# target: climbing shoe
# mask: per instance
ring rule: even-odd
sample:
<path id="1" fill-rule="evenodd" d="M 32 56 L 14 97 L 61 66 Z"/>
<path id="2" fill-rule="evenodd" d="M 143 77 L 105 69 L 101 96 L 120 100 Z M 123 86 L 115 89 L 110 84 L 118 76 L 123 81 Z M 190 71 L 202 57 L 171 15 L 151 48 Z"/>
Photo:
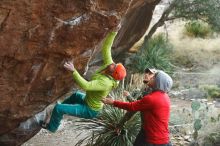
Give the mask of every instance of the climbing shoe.
<path id="1" fill-rule="evenodd" d="M 39 124 L 41 128 L 46 129 L 47 129 L 48 124 L 46 122 L 42 121 L 40 121 Z"/>

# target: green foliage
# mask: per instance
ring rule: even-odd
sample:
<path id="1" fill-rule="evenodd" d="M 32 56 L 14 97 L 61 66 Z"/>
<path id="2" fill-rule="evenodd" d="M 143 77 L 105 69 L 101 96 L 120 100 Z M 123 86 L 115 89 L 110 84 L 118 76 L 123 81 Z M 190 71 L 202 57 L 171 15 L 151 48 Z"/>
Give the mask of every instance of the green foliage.
<path id="1" fill-rule="evenodd" d="M 194 123 L 194 128 L 196 131 L 200 130 L 202 126 L 201 121 L 200 119 L 196 119 Z"/>
<path id="2" fill-rule="evenodd" d="M 203 142 L 208 145 L 203 145 L 205 146 L 209 146 L 210 143 L 212 144 L 210 146 L 215 146 L 216 142 L 218 142 L 220 141 L 220 139 L 218 139 L 219 141 L 216 140 L 217 136 L 215 135 L 214 137 L 213 133 L 219 133 L 220 136 L 219 130 L 220 116 L 218 109 L 215 108 L 214 105 L 209 105 L 209 104 L 198 101 L 193 101 L 191 104 L 191 108 L 178 109 L 175 113 L 171 112 L 170 124 L 173 128 L 174 127 L 171 131 L 174 136 L 176 131 L 180 131 L 181 134 L 192 134 L 191 136 L 192 140 L 190 143 L 191 146 L 195 146 L 200 144 Z M 208 140 L 212 139 L 213 141 L 211 142 Z M 175 125 L 179 125 L 176 128 Z M 180 124 L 181 125 L 183 126 L 181 128 Z M 192 126 L 187 126 L 187 125 L 191 125 Z"/>
<path id="3" fill-rule="evenodd" d="M 216 122 L 219 122 L 218 115 L 216 115 L 217 113 L 214 112 L 213 106 L 208 106 L 208 104 L 202 103 L 198 101 L 193 101 L 191 105 L 192 110 L 193 126 L 193 136 L 192 134 L 193 141 L 191 141 L 190 145 L 193 146 L 199 146 L 199 142 L 198 139 L 199 135 L 199 131 L 203 130 L 203 132 L 207 132 L 207 128 L 209 128 L 209 125 L 213 126 L 213 124 L 219 124 Z M 210 136 L 213 134 L 208 135 L 210 134 L 206 133 L 206 137 L 203 138 L 204 143 L 206 143 L 206 146 L 210 145 L 211 146 L 212 146 L 213 141 L 207 141 L 214 137 Z M 215 113 L 215 114 L 214 116 L 213 113 Z M 202 133 L 201 131 L 200 133 Z"/>
<path id="4" fill-rule="evenodd" d="M 92 132 L 93 133 L 82 139 L 77 143 L 77 146 L 79 146 L 83 143 L 85 143 L 90 146 L 102 146 L 100 145 L 107 146 L 132 146 L 136 136 L 138 133 L 140 129 L 140 119 L 139 115 L 136 115 L 131 119 L 127 122 L 125 124 L 122 128 L 118 128 L 117 125 L 124 115 L 125 111 L 122 110 L 111 106 L 105 106 L 105 107 L 100 115 L 97 119 L 81 119 L 78 121 L 79 123 L 76 127 L 77 130 L 91 130 Z"/>
<path id="5" fill-rule="evenodd" d="M 207 95 L 207 98 L 210 99 L 216 98 L 220 98 L 220 87 L 216 85 L 206 85 L 199 87 L 206 91 Z"/>
<path id="6" fill-rule="evenodd" d="M 193 140 L 194 138 L 193 145 L 195 145 L 193 146 L 198 145 L 197 139 L 198 137 L 198 132 L 202 127 L 202 123 L 200 118 L 199 120 L 197 116 L 198 114 L 196 113 L 199 113 L 200 106 L 201 106 L 199 101 L 193 101 L 191 104 L 191 106 L 193 114 L 192 113 L 194 121 L 193 126 L 194 130 L 193 135 Z"/>
<path id="7" fill-rule="evenodd" d="M 175 0 L 173 1 L 175 4 L 173 13 L 173 17 L 178 18 L 184 18 L 190 20 L 199 20 L 203 21 L 207 23 L 211 26 L 213 30 L 218 31 L 220 31 L 220 14 L 219 10 L 220 6 L 220 0 L 180 0 Z"/>
<path id="8" fill-rule="evenodd" d="M 140 123 L 141 123 L 139 114 L 136 114 L 121 127 L 117 126 L 120 122 L 120 121 L 124 116 L 126 112 L 125 110 L 119 109 L 112 106 L 106 105 L 105 105 L 102 111 L 98 117 L 94 119 L 79 119 L 74 127 L 77 130 L 82 130 L 91 131 L 91 133 L 86 136 L 77 143 L 76 146 L 81 146 L 79 145 L 85 144 L 88 146 L 132 146 L 135 139 L 140 129 Z M 116 99 L 118 98 L 122 98 L 122 95 L 121 95 L 123 87 L 121 87 L 111 93 L 112 97 L 112 98 Z"/>
<path id="9" fill-rule="evenodd" d="M 147 67 L 151 67 L 163 70 L 167 72 L 172 72 L 172 67 L 170 63 L 169 53 L 170 54 L 172 50 L 172 47 L 170 43 L 166 41 L 166 39 L 164 35 L 162 34 L 158 34 L 160 35 L 157 35 L 148 41 L 147 45 L 142 47 L 138 53 L 131 57 L 131 62 L 129 66 L 132 67 L 130 68 L 136 72 L 143 73 L 144 69 Z"/>
<path id="10" fill-rule="evenodd" d="M 220 133 L 214 132 L 204 138 L 203 146 L 216 146 L 218 142 L 219 144 L 220 142 Z"/>
<path id="11" fill-rule="evenodd" d="M 200 107 L 200 102 L 198 101 L 194 101 L 191 103 L 191 107 L 193 111 L 197 111 Z"/>
<path id="12" fill-rule="evenodd" d="M 210 27 L 206 24 L 201 22 L 202 21 L 192 21 L 185 24 L 185 29 L 186 33 L 188 36 L 199 37 L 204 38 L 208 36 L 212 31 Z"/>

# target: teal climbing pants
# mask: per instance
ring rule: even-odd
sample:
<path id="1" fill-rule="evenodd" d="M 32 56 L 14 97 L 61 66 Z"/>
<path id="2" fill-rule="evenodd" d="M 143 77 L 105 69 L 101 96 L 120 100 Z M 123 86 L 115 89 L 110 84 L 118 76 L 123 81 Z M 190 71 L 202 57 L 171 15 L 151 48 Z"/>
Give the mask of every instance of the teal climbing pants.
<path id="1" fill-rule="evenodd" d="M 88 107 L 84 100 L 85 96 L 85 94 L 79 91 L 75 91 L 71 96 L 66 99 L 61 103 L 56 104 L 52 112 L 52 113 L 49 124 L 48 123 L 47 129 L 52 132 L 55 132 L 58 128 L 62 119 L 64 114 L 75 116 L 77 117 L 90 119 L 96 117 L 99 112 L 97 111 L 92 110 L 90 107 Z"/>

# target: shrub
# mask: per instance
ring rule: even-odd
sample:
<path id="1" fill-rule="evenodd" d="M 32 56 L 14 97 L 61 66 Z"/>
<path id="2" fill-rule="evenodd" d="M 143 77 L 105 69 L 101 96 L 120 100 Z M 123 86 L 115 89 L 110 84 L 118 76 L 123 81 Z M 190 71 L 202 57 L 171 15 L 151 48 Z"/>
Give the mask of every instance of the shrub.
<path id="1" fill-rule="evenodd" d="M 216 85 L 206 85 L 199 87 L 202 88 L 207 94 L 206 95 L 208 96 L 205 96 L 209 99 L 220 98 L 220 87 Z"/>
<path id="2" fill-rule="evenodd" d="M 90 130 L 93 132 L 83 139 L 79 141 L 76 145 L 80 146 L 83 142 L 87 144 L 87 146 L 132 146 L 135 139 L 140 129 L 140 118 L 137 114 L 131 119 L 127 122 L 123 126 L 122 128 L 117 128 L 117 125 L 124 115 L 125 111 L 115 108 L 111 106 L 105 106 L 99 118 L 95 119 L 82 119 L 78 120 L 79 124 L 77 129 L 86 130 Z"/>
<path id="3" fill-rule="evenodd" d="M 166 41 L 166 39 L 164 35 L 162 34 L 158 34 L 160 35 L 157 35 L 151 39 L 149 41 L 146 46 L 142 46 L 142 47 L 139 51 L 131 57 L 131 62 L 129 65 L 134 72 L 144 73 L 143 72 L 146 67 L 151 67 L 163 70 L 167 72 L 172 72 L 172 67 L 170 63 L 169 53 L 170 54 L 172 50 L 172 47 L 170 43 Z"/>
<path id="4" fill-rule="evenodd" d="M 208 25 L 208 24 L 203 23 L 199 21 L 191 21 L 193 22 L 189 22 L 185 24 L 185 29 L 186 33 L 188 36 L 197 37 L 204 38 L 211 34 L 212 30 L 211 29 Z"/>
<path id="5" fill-rule="evenodd" d="M 216 146 L 220 144 L 220 132 L 214 132 L 204 138 L 204 142 L 203 142 L 202 146 Z"/>
<path id="6" fill-rule="evenodd" d="M 74 127 L 77 130 L 82 130 L 91 131 L 91 133 L 89 134 L 84 138 L 79 141 L 76 145 L 77 146 L 81 146 L 79 145 L 85 144 L 88 146 L 132 146 L 135 139 L 140 129 L 140 115 L 136 114 L 121 127 L 117 126 L 120 122 L 120 121 L 124 116 L 126 112 L 125 110 L 119 109 L 112 106 L 111 106 L 106 105 L 103 109 L 98 118 L 92 119 L 79 119 Z M 112 93 L 113 98 L 116 98 L 121 97 L 121 90 L 117 90 Z"/>

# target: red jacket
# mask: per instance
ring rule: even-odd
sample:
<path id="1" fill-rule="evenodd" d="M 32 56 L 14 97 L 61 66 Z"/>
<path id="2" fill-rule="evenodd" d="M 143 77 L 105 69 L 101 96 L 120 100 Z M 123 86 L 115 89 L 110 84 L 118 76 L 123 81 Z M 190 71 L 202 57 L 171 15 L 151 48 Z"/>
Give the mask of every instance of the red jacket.
<path id="1" fill-rule="evenodd" d="M 135 101 L 136 102 L 126 102 L 114 101 L 114 106 L 120 108 L 130 111 L 141 111 L 144 117 L 144 123 L 143 127 L 145 132 L 145 141 L 152 144 L 165 144 L 169 143 L 169 132 L 168 125 L 170 114 L 170 99 L 166 92 L 156 91 L 144 96 L 143 99 Z"/>

